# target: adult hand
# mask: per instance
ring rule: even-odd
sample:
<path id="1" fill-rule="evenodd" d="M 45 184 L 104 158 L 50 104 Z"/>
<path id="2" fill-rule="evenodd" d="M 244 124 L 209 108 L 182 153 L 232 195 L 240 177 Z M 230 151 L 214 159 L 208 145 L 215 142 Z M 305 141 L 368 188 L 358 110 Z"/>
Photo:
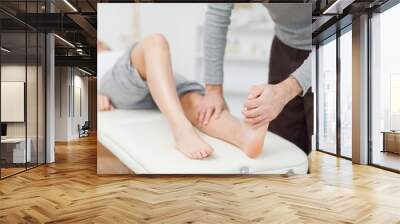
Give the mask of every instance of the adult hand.
<path id="1" fill-rule="evenodd" d="M 226 109 L 226 104 L 223 96 L 223 92 L 222 85 L 206 85 L 206 87 L 205 94 L 200 103 L 200 105 L 197 113 L 197 117 L 198 125 L 203 126 L 201 125 L 206 125 L 209 123 L 210 119 L 218 119 L 223 110 Z"/>
<path id="2" fill-rule="evenodd" d="M 98 106 L 97 106 L 99 111 L 107 111 L 114 110 L 114 106 L 112 105 L 111 100 L 106 96 L 102 95 L 98 94 L 100 95 L 97 95 L 97 100 Z"/>
<path id="3" fill-rule="evenodd" d="M 276 118 L 280 113 L 286 104 L 292 99 L 296 96 L 302 91 L 301 87 L 297 81 L 291 75 L 290 77 L 278 84 L 273 85 L 269 84 L 258 85 L 251 88 L 250 93 L 242 111 L 242 113 L 245 117 L 245 121 L 253 125 L 253 127 L 257 127 L 262 126 L 270 122 Z"/>

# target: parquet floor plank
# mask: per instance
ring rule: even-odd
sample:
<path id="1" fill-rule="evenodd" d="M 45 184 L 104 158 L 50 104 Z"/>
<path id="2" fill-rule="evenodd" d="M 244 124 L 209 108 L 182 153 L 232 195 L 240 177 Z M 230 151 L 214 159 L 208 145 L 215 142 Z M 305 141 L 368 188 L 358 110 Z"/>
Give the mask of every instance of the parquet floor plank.
<path id="1" fill-rule="evenodd" d="M 400 175 L 372 167 L 355 165 L 348 161 L 314 151 L 312 157 L 312 170 L 310 175 L 301 175 L 288 177 L 276 176 L 222 176 L 198 176 L 194 175 L 178 176 L 153 176 L 115 175 L 97 176 L 96 171 L 96 137 L 89 137 L 73 142 L 56 144 L 56 163 L 46 165 L 0 181 L 0 223 L 119 223 L 259 223 L 400 223 Z"/>

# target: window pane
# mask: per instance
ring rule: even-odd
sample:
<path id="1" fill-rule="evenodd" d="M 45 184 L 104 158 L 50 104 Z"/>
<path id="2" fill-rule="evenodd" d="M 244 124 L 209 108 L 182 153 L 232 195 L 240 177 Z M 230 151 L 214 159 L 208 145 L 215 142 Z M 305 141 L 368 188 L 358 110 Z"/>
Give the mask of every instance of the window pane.
<path id="1" fill-rule="evenodd" d="M 372 75 L 371 86 L 372 90 L 371 105 L 371 117 L 372 123 L 371 127 L 372 139 L 372 163 L 398 170 L 400 170 L 400 113 L 399 109 L 400 89 L 400 65 L 399 61 L 400 43 L 400 34 L 396 28 L 400 19 L 400 5 L 397 5 L 392 8 L 380 14 L 375 15 L 372 19 L 372 52 Z"/>
<path id="2" fill-rule="evenodd" d="M 319 47 L 318 52 L 319 62 L 318 81 L 318 92 L 319 90 L 318 99 L 318 121 L 318 146 L 320 150 L 322 150 L 333 153 L 336 153 L 336 41 L 334 40 L 326 44 Z"/>
<path id="3" fill-rule="evenodd" d="M 45 76 L 45 35 L 31 27 L 1 11 L 0 16 L 3 22 L 0 25 L 0 29 L 1 59 L 0 63 L 1 71 L 1 112 L 2 136 L 2 140 L 0 146 L 0 167 L 1 178 L 8 176 L 35 166 L 39 163 L 43 163 L 45 159 Z M 0 1 L 0 7 L 15 15 L 24 17 L 25 13 L 45 13 L 45 0 L 36 1 Z"/>
<path id="4" fill-rule="evenodd" d="M 351 158 L 352 156 L 352 35 L 351 30 L 340 37 L 340 70 L 341 68 L 340 77 L 340 102 L 341 138 L 341 155 Z"/>

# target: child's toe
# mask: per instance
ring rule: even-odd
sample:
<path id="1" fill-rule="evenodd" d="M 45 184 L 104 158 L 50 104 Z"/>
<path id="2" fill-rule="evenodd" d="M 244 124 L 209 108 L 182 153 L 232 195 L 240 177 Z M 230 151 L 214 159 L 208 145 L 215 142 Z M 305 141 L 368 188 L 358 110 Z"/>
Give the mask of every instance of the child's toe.
<path id="1" fill-rule="evenodd" d="M 200 152 L 202 151 L 200 151 L 196 153 L 198 157 L 198 159 L 202 159 L 203 157 L 202 153 Z"/>
<path id="2" fill-rule="evenodd" d="M 202 157 L 204 158 L 208 156 L 208 153 L 204 150 L 202 150 L 201 153 Z"/>

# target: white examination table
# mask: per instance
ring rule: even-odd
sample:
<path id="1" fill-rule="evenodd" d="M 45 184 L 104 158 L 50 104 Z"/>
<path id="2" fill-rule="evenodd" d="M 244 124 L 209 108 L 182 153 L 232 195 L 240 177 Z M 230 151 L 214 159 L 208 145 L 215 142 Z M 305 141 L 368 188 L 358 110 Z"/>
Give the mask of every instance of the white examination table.
<path id="1" fill-rule="evenodd" d="M 191 160 L 187 158 L 174 147 L 174 142 L 171 132 L 165 119 L 159 111 L 151 110 L 118 110 L 110 112 L 98 112 L 98 139 L 99 143 L 116 157 L 129 169 L 137 174 L 238 174 L 242 173 L 259 174 L 284 174 L 288 173 L 303 174 L 307 173 L 308 165 L 308 157 L 302 150 L 290 142 L 272 133 L 268 133 L 265 140 L 263 153 L 255 159 L 250 159 L 240 150 L 234 146 L 214 138 L 201 134 L 201 135 L 214 149 L 214 153 L 208 158 L 201 160 Z M 99 162 L 98 166 L 104 165 Z"/>

